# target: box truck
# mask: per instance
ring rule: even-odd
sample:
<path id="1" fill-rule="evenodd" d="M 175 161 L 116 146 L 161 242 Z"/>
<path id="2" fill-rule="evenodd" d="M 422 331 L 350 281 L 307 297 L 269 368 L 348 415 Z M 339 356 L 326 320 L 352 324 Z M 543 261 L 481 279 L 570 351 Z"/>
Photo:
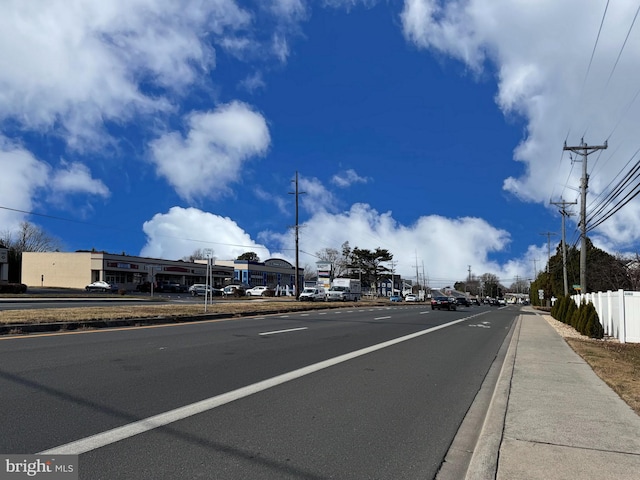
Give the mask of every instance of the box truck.
<path id="1" fill-rule="evenodd" d="M 357 301 L 361 299 L 361 281 L 357 279 L 343 278 L 335 278 L 332 282 L 331 286 L 327 293 L 327 301 Z"/>

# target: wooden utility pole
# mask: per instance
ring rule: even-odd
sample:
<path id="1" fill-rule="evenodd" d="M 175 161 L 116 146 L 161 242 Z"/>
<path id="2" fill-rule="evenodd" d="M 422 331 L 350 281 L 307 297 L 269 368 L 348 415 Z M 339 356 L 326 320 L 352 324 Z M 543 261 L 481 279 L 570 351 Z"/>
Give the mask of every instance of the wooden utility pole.
<path id="1" fill-rule="evenodd" d="M 550 238 L 552 235 L 556 235 L 556 233 L 554 232 L 545 232 L 540 235 L 547 236 L 548 240 L 548 255 L 547 270 L 547 274 L 551 273 L 550 272 L 550 261 L 551 253 L 550 255 L 551 250 L 550 243 Z"/>
<path id="2" fill-rule="evenodd" d="M 581 145 L 570 147 L 564 144 L 563 150 L 567 151 L 571 151 L 583 157 L 581 161 L 583 163 L 581 183 L 581 209 L 580 216 L 581 238 L 580 267 L 580 275 L 581 293 L 587 293 L 586 276 L 586 245 L 587 233 L 586 216 L 586 199 L 588 187 L 587 159 L 588 155 L 598 150 L 608 149 L 607 140 L 600 146 L 588 146 L 581 138 Z"/>
<path id="3" fill-rule="evenodd" d="M 567 216 L 571 216 L 573 212 L 568 212 L 565 208 L 569 205 L 577 204 L 577 201 L 573 202 L 567 202 L 561 199 L 561 202 L 551 202 L 551 204 L 562 207 L 560 211 L 562 218 L 562 242 L 563 264 L 564 295 L 568 297 L 568 283 L 566 261 L 566 257 L 565 218 Z"/>
<path id="4" fill-rule="evenodd" d="M 307 192 L 299 192 L 298 187 L 298 173 L 296 170 L 295 176 L 295 180 L 291 181 L 295 184 L 295 192 L 287 192 L 295 195 L 295 224 L 294 228 L 295 234 L 295 295 L 296 299 L 298 299 L 300 294 L 299 275 L 299 199 L 299 195 Z"/>

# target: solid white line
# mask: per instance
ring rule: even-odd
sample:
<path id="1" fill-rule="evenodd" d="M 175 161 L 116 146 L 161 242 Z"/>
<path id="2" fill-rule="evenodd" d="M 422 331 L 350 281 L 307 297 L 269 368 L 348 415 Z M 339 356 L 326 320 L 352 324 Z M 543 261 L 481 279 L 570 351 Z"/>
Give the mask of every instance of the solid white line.
<path id="1" fill-rule="evenodd" d="M 259 333 L 259 335 L 270 335 L 284 333 L 308 329 L 308 327 L 301 327 L 297 328 L 287 329 L 284 330 L 274 331 Z"/>
<path id="2" fill-rule="evenodd" d="M 104 432 L 40 452 L 39 455 L 59 455 L 68 454 L 79 455 L 93 450 L 169 424 L 212 409 L 287 382 L 376 351 L 437 331 L 468 320 L 468 317 L 467 317 L 368 347 L 323 361 L 268 379 L 207 399 Z"/>

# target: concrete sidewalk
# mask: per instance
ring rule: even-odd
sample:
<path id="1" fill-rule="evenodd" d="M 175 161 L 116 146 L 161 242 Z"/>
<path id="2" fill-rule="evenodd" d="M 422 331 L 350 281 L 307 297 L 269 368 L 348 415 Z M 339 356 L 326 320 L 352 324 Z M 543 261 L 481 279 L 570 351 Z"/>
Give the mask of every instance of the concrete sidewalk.
<path id="1" fill-rule="evenodd" d="M 477 480 L 513 480 L 640 479 L 640 418 L 616 393 L 612 391 L 566 343 L 542 315 L 531 308 L 523 309 L 516 323 L 483 427 L 471 458 L 465 478 Z"/>

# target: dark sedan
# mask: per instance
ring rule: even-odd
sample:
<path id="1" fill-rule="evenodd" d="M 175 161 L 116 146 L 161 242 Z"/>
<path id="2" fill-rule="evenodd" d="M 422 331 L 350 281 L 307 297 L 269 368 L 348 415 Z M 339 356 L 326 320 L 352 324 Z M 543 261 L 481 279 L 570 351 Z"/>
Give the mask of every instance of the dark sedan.
<path id="1" fill-rule="evenodd" d="M 465 297 L 459 296 L 461 297 L 456 297 L 456 301 L 457 305 L 469 307 L 467 306 L 471 306 L 471 303 L 467 297 Z"/>
<path id="2" fill-rule="evenodd" d="M 435 309 L 456 310 L 457 308 L 456 299 L 452 297 L 441 296 L 437 296 L 439 297 L 434 297 L 431 301 L 431 308 Z"/>

